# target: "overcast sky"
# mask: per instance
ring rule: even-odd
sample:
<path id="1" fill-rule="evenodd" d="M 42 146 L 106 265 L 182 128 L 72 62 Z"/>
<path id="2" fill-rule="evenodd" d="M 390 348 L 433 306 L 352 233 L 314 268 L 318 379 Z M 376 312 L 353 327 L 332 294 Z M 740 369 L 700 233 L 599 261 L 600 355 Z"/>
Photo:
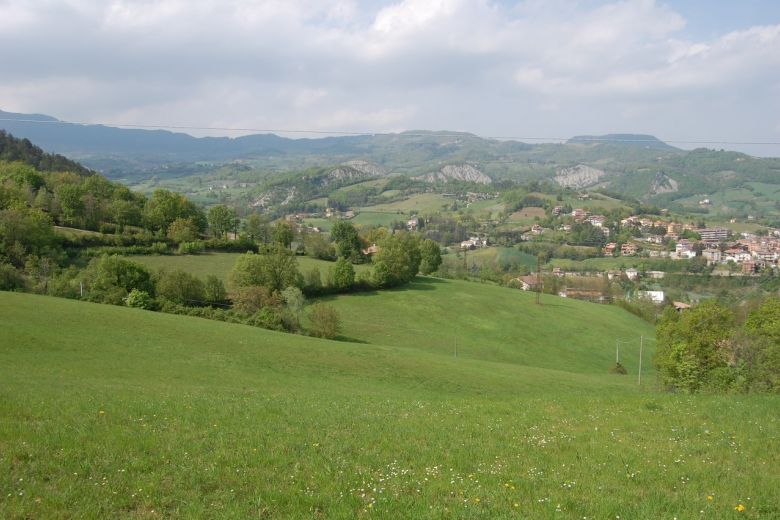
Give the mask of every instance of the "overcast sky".
<path id="1" fill-rule="evenodd" d="M 615 132 L 650 133 L 667 140 L 780 141 L 780 1 L 774 0 L 705 1 L 487 0 L 60 0 L 0 0 L 0 110 L 43 113 L 70 121 L 336 131 L 396 131 L 416 129 L 469 131 L 484 136 L 564 137 Z M 709 145 L 713 148 L 736 148 L 758 155 L 780 155 L 780 147 Z M 189 132 L 198 135 L 230 132 Z"/>

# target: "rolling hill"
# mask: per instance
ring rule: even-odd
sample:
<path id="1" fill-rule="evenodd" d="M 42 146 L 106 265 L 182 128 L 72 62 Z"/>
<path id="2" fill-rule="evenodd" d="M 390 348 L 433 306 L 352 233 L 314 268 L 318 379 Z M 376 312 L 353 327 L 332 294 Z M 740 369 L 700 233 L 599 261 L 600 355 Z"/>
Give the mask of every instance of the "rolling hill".
<path id="1" fill-rule="evenodd" d="M 387 134 L 291 139 L 267 133 L 237 137 L 197 137 L 163 130 L 136 129 L 66 123 L 49 116 L 0 112 L 0 127 L 19 137 L 28 138 L 46 150 L 71 157 L 109 177 L 148 188 L 158 186 L 158 181 L 177 180 L 177 189 L 219 180 L 221 185 L 245 184 L 247 190 L 267 182 L 282 202 L 304 189 L 314 200 L 328 194 L 321 189 L 330 176 L 338 179 L 335 187 L 387 175 L 401 175 L 444 186 L 456 182 L 498 185 L 503 181 L 523 184 L 538 180 L 585 190 L 601 189 L 665 206 L 675 211 L 704 212 L 692 200 L 715 198 L 730 201 L 716 211 L 723 216 L 761 216 L 778 213 L 771 200 L 752 204 L 730 198 L 728 193 L 750 187 L 750 183 L 768 183 L 772 189 L 779 189 L 780 159 L 752 157 L 743 153 L 705 149 L 681 150 L 646 134 L 610 134 L 599 136 L 578 136 L 559 144 L 529 144 L 517 141 L 489 139 L 462 132 L 413 131 Z M 181 179 L 194 179 L 189 184 Z"/>
<path id="2" fill-rule="evenodd" d="M 126 517 L 344 518 L 363 517 L 465 518 L 656 517 L 664 515 L 725 517 L 742 503 L 750 517 L 776 517 L 780 429 L 774 396 L 674 396 L 637 388 L 634 379 L 597 372 L 562 356 L 556 370 L 426 351 L 413 341 L 407 347 L 326 341 L 219 322 L 32 295 L 0 293 L 0 517 Z M 384 321 L 389 331 L 405 324 L 395 322 L 391 303 Z M 562 323 L 550 336 L 569 326 Z"/>

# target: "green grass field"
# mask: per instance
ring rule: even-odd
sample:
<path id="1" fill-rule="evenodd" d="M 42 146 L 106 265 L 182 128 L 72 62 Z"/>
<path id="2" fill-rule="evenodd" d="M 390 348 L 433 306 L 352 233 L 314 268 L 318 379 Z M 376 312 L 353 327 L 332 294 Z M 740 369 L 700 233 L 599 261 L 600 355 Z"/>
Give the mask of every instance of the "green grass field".
<path id="1" fill-rule="evenodd" d="M 210 252 L 196 255 L 171 255 L 149 256 L 132 256 L 127 258 L 155 270 L 163 268 L 170 269 L 181 269 L 202 279 L 211 274 L 216 276 L 227 284 L 230 271 L 241 253 Z M 329 270 L 333 267 L 335 263 L 304 256 L 297 257 L 299 271 L 304 274 L 314 268 L 318 268 L 324 283 Z M 370 265 L 354 265 L 356 273 L 370 269 Z"/>
<path id="2" fill-rule="evenodd" d="M 649 324 L 616 307 L 599 305 L 543 294 L 542 305 L 536 305 L 533 293 L 486 284 L 421 277 L 407 287 L 386 291 L 335 296 L 329 299 L 343 317 L 345 337 L 374 344 L 410 346 L 422 351 L 454 356 L 456 345 L 459 357 L 582 373 L 603 374 L 615 363 L 615 340 L 622 340 L 621 362 L 636 378 L 640 337 L 651 338 L 655 332 Z M 643 372 L 647 381 L 654 376 L 648 361 L 652 353 L 652 340 L 645 343 Z M 393 326 L 388 325 L 386 316 L 392 316 Z"/>
<path id="3" fill-rule="evenodd" d="M 493 268 L 500 268 L 505 265 L 523 265 L 530 269 L 535 269 L 536 265 L 536 257 L 512 247 L 488 247 L 466 252 L 466 260 L 469 267 L 475 264 L 479 267 L 487 266 Z M 453 248 L 455 251 L 442 256 L 443 262 L 452 266 L 459 265 L 463 265 L 464 259 L 463 252 Z"/>
<path id="4" fill-rule="evenodd" d="M 369 207 L 359 208 L 359 211 L 388 212 L 400 212 L 404 214 L 409 214 L 413 213 L 418 214 L 432 213 L 441 211 L 443 205 L 451 205 L 454 199 L 443 196 L 439 194 L 429 193 L 415 194 L 403 200 L 375 205 Z"/>
<path id="5" fill-rule="evenodd" d="M 606 375 L 585 348 L 579 361 L 562 357 L 554 370 L 488 360 L 491 346 L 478 356 L 421 349 L 417 340 L 404 347 L 326 341 L 200 319 L 23 294 L 0 293 L 0 518 L 504 518 L 777 518 L 780 513 L 780 430 L 778 396 L 686 396 L 658 393 L 651 387 L 638 388 L 633 377 Z M 419 313 L 413 323 L 385 318 L 385 328 L 421 327 L 431 316 Z M 552 338 L 571 324 L 561 323 L 547 334 Z M 631 324 L 630 318 L 615 316 L 613 321 Z M 582 332 L 591 326 L 585 320 L 577 325 Z M 480 344 L 472 337 L 472 355 Z M 559 347 L 550 344 L 550 358 Z"/>

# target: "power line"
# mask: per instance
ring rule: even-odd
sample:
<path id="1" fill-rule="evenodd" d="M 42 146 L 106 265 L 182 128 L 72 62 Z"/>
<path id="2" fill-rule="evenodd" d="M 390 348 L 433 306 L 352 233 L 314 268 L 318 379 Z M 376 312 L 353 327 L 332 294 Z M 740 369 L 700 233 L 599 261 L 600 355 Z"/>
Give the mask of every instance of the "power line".
<path id="1" fill-rule="evenodd" d="M 40 124 L 64 124 L 82 126 L 101 126 L 121 128 L 177 130 L 189 130 L 212 131 L 297 134 L 352 136 L 384 136 L 407 137 L 463 137 L 468 133 L 408 132 L 398 133 L 384 132 L 302 129 L 232 127 L 161 124 L 128 124 L 108 122 L 97 122 L 93 123 L 58 120 L 0 118 L 0 121 Z M 742 141 L 695 139 L 660 139 L 661 142 L 670 144 L 707 145 L 742 145 L 775 146 L 780 145 L 780 141 Z M 571 139 L 566 137 L 506 135 L 485 136 L 470 134 L 484 139 L 526 141 L 557 142 L 565 142 Z M 657 139 L 634 138 L 577 137 L 577 142 L 645 143 L 658 143 Z"/>

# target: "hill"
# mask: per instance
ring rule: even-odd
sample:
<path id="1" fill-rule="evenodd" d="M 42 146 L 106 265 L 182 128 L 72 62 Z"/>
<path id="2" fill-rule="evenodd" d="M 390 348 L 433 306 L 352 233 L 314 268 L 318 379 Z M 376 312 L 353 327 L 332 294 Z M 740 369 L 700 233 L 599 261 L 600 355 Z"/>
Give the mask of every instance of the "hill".
<path id="1" fill-rule="evenodd" d="M 655 136 L 644 134 L 608 134 L 599 136 L 591 135 L 587 135 L 575 136 L 567 141 L 568 144 L 581 144 L 592 145 L 607 144 L 620 145 L 639 146 L 645 148 L 651 148 L 661 150 L 679 150 L 679 148 L 674 147 L 662 141 Z"/>
<path id="2" fill-rule="evenodd" d="M 67 155 L 112 178 L 122 180 L 146 191 L 159 187 L 175 188 L 207 201 L 218 194 L 208 190 L 216 186 L 248 206 L 264 196 L 276 204 L 296 198 L 296 212 L 311 200 L 324 199 L 332 188 L 391 175 L 418 179 L 450 191 L 460 183 L 473 190 L 485 184 L 499 189 L 507 183 L 543 181 L 579 189 L 602 189 L 680 211 L 699 213 L 710 211 L 698 207 L 698 200 L 709 198 L 724 202 L 711 210 L 719 215 L 743 217 L 776 214 L 774 191 L 779 189 L 780 159 L 752 157 L 742 153 L 704 149 L 680 150 L 646 134 L 610 134 L 599 136 L 577 136 L 562 144 L 531 144 L 508 140 L 488 139 L 462 132 L 417 131 L 388 134 L 291 139 L 267 133 L 240 137 L 197 137 L 168 131 L 71 124 L 48 116 L 0 112 L 0 126 L 17 136 L 28 138 L 47 151 Z M 770 194 L 755 203 L 745 199 L 754 187 L 750 183 L 766 183 Z M 426 190 L 430 184 L 415 189 Z M 339 182 L 328 182 L 329 176 Z"/>
<path id="3" fill-rule="evenodd" d="M 543 294 L 542 305 L 536 305 L 534 293 L 490 285 L 425 277 L 419 277 L 407 287 L 376 293 L 361 293 L 334 297 L 331 302 L 344 317 L 344 336 L 371 343 L 410 347 L 428 352 L 453 355 L 457 344 L 458 355 L 462 357 L 583 373 L 602 374 L 615 363 L 615 339 L 631 340 L 623 346 L 621 361 L 635 375 L 638 365 L 639 335 L 652 338 L 654 331 L 650 325 L 617 307 L 593 304 Z M 644 369 L 648 370 L 652 350 L 648 341 Z M 396 326 L 387 326 L 387 316 L 391 316 Z"/>
<path id="4" fill-rule="evenodd" d="M 413 348 L 331 342 L 211 321 L 23 294 L 0 293 L 0 516 L 5 517 L 247 517 L 278 518 L 415 517 L 559 518 L 563 516 L 650 518 L 664 515 L 725 517 L 740 503 L 752 517 L 776 517 L 780 429 L 773 397 L 663 395 L 636 389 L 634 382 L 618 376 L 572 373 L 423 352 Z"/>
<path id="5" fill-rule="evenodd" d="M 91 171 L 80 164 L 61 155 L 46 153 L 39 147 L 32 144 L 29 140 L 17 138 L 0 129 L 0 161 L 17 162 L 22 162 L 30 165 L 38 170 L 57 171 L 67 171 L 84 175 L 88 175 L 92 173 Z"/>

